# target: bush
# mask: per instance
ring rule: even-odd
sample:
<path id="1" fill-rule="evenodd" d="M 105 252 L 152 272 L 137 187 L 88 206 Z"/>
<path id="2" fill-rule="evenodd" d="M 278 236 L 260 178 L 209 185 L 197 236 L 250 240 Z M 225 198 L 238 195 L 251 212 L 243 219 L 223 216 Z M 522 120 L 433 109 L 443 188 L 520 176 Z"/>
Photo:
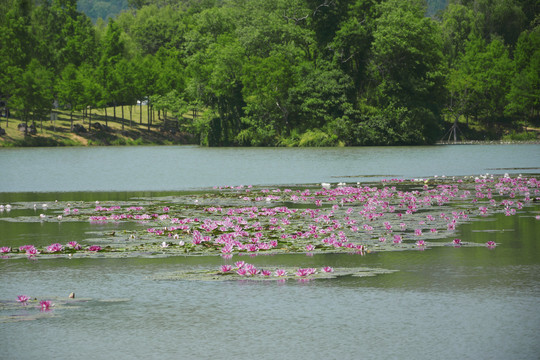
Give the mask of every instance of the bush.
<path id="1" fill-rule="evenodd" d="M 509 141 L 532 141 L 537 140 L 538 136 L 536 132 L 521 132 L 519 133 L 514 130 L 513 129 L 510 133 L 503 136 L 502 140 Z"/>
<path id="2" fill-rule="evenodd" d="M 302 134 L 298 143 L 298 146 L 303 147 L 318 147 L 335 146 L 340 144 L 336 135 L 331 135 L 319 129 L 315 129 L 313 130 L 309 130 Z"/>

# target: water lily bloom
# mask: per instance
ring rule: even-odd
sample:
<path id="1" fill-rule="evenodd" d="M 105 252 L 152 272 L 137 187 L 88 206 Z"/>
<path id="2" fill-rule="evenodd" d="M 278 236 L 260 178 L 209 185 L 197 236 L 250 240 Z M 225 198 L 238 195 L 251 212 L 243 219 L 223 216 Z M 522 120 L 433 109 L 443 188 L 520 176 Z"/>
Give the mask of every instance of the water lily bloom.
<path id="1" fill-rule="evenodd" d="M 329 266 L 325 266 L 327 267 L 324 267 L 321 269 L 323 272 L 330 273 L 334 271 L 335 270 L 331 267 Z"/>
<path id="2" fill-rule="evenodd" d="M 17 301 L 25 305 L 26 305 L 26 304 L 29 299 L 29 297 L 25 295 L 20 295 L 17 297 Z"/>
<path id="3" fill-rule="evenodd" d="M 40 303 L 41 311 L 49 311 L 51 306 L 53 306 L 53 304 L 48 300 L 41 300 Z"/>
<path id="4" fill-rule="evenodd" d="M 316 269 L 314 268 L 299 268 L 295 274 L 297 275 L 295 276 L 303 277 L 311 275 L 316 273 Z"/>
<path id="5" fill-rule="evenodd" d="M 179 241 L 178 245 L 179 243 L 179 246 L 184 246 L 185 242 L 184 244 L 184 241 L 180 240 L 182 241 Z"/>
<path id="6" fill-rule="evenodd" d="M 311 251 L 315 249 L 315 246 L 311 244 L 307 244 L 309 245 L 306 245 L 306 249 L 307 251 Z"/>
<path id="7" fill-rule="evenodd" d="M 244 261 L 236 261 L 238 262 L 234 262 L 236 263 L 234 264 L 236 268 L 240 268 L 244 267 L 245 263 Z"/>
<path id="8" fill-rule="evenodd" d="M 39 254 L 39 252 L 33 245 L 29 245 L 25 250 L 27 255 L 29 256 L 33 256 Z"/>
<path id="9" fill-rule="evenodd" d="M 275 272 L 275 276 L 280 277 L 282 277 L 287 275 L 287 271 L 283 269 L 277 269 Z"/>
<path id="10" fill-rule="evenodd" d="M 0 247 L 0 253 L 8 253 L 12 250 L 11 249 L 10 247 Z"/>
<path id="11" fill-rule="evenodd" d="M 304 277 L 308 275 L 308 270 L 305 268 L 301 268 L 296 271 L 295 275 L 300 277 Z"/>
<path id="12" fill-rule="evenodd" d="M 271 271 L 267 270 L 261 270 L 261 275 L 265 276 L 267 277 L 271 275 Z"/>
<path id="13" fill-rule="evenodd" d="M 425 241 L 423 240 L 418 240 L 416 243 L 416 245 L 420 247 L 421 246 L 425 246 Z"/>
<path id="14" fill-rule="evenodd" d="M 245 276 L 247 274 L 247 270 L 244 268 L 239 268 L 236 272 L 237 274 L 241 276 Z"/>
<path id="15" fill-rule="evenodd" d="M 97 252 L 101 251 L 102 250 L 101 246 L 97 245 L 93 245 L 88 248 L 88 251 Z"/>
<path id="16" fill-rule="evenodd" d="M 399 235 L 394 235 L 394 238 L 393 243 L 398 244 L 402 242 L 402 237 Z"/>
<path id="17" fill-rule="evenodd" d="M 226 273 L 232 270 L 232 266 L 230 265 L 222 265 L 221 267 L 221 271 L 222 273 Z"/>
<path id="18" fill-rule="evenodd" d="M 453 240 L 453 244 L 456 245 L 461 245 L 461 239 L 457 238 Z"/>
<path id="19" fill-rule="evenodd" d="M 47 248 L 47 252 L 51 253 L 58 252 L 62 251 L 63 250 L 63 246 L 62 245 L 58 243 L 56 243 L 49 245 Z"/>
<path id="20" fill-rule="evenodd" d="M 167 242 L 163 241 L 161 244 L 162 249 L 163 248 L 165 248 L 169 247 L 169 244 Z"/>
<path id="21" fill-rule="evenodd" d="M 415 229 L 415 235 L 418 236 L 422 236 L 422 230 L 420 229 Z"/>
<path id="22" fill-rule="evenodd" d="M 80 244 L 79 245 L 76 241 L 72 241 L 67 244 L 67 246 L 68 246 L 75 250 L 80 250 L 82 248 Z"/>
<path id="23" fill-rule="evenodd" d="M 487 243 L 486 241 L 486 246 L 489 248 L 494 248 L 496 245 L 497 244 L 493 241 L 488 241 Z"/>

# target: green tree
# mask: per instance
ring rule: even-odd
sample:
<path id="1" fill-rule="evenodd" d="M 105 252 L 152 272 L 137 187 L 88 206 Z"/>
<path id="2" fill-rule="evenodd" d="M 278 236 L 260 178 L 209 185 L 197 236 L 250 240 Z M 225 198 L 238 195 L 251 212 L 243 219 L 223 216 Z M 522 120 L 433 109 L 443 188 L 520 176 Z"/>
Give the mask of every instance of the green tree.
<path id="1" fill-rule="evenodd" d="M 98 81 L 99 81 L 103 90 L 103 99 L 102 104 L 105 108 L 109 103 L 113 103 L 114 115 L 114 119 L 116 122 L 116 106 L 121 98 L 121 79 L 116 73 L 117 65 L 123 57 L 124 49 L 123 41 L 121 39 L 121 30 L 113 20 L 110 20 L 108 24 L 106 33 L 101 48 L 102 46 L 101 56 L 97 70 L 99 75 Z M 108 125 L 107 113 L 105 113 L 106 125 Z"/>
<path id="2" fill-rule="evenodd" d="M 509 57 L 508 51 L 500 40 L 495 39 L 488 44 L 480 37 L 472 36 L 466 44 L 465 52 L 456 63 L 455 69 L 450 72 L 448 87 L 456 105 L 455 112 L 473 116 L 477 119 L 487 122 L 499 121 L 504 119 L 504 110 L 507 104 L 506 95 L 509 91 L 513 72 L 512 63 Z"/>
<path id="3" fill-rule="evenodd" d="M 371 71 L 377 83 L 376 105 L 383 110 L 383 115 L 392 117 L 388 123 L 400 130 L 395 132 L 397 143 L 429 143 L 436 140 L 440 131 L 440 118 L 442 107 L 444 90 L 442 60 L 442 40 L 439 28 L 433 20 L 424 16 L 425 8 L 417 1 L 406 1 L 388 0 L 380 5 L 379 9 L 381 16 L 377 19 L 374 35 Z"/>
<path id="4" fill-rule="evenodd" d="M 12 0 L 9 5 L 4 8 L 5 12 L 0 15 L 0 48 L 2 53 L 0 57 L 0 97 L 7 101 L 8 107 L 15 108 L 22 105 L 20 97 L 14 102 L 9 100 L 18 93 L 20 96 L 20 89 L 22 85 L 24 72 L 31 60 L 34 46 L 34 39 L 31 32 L 30 23 L 31 1 L 25 0 Z"/>
<path id="5" fill-rule="evenodd" d="M 74 64 L 68 64 L 63 70 L 56 85 L 56 91 L 59 101 L 64 104 L 69 106 L 70 112 L 71 130 L 73 130 L 73 112 L 76 110 L 82 110 L 84 103 L 84 85 Z"/>
<path id="6" fill-rule="evenodd" d="M 31 111 L 33 121 L 38 120 L 42 121 L 50 112 L 54 98 L 52 86 L 52 72 L 39 63 L 36 59 L 32 59 L 23 74 L 18 88 L 15 92 L 12 100 L 16 107 L 23 110 L 25 120 L 27 123 L 29 114 Z"/>
<path id="7" fill-rule="evenodd" d="M 515 118 L 515 119 L 528 120 L 538 123 L 540 122 L 540 26 L 537 26 L 533 31 L 524 31 L 520 36 L 514 54 L 514 67 L 515 75 L 512 79 L 510 91 L 507 96 L 508 103 L 505 109 L 506 114 Z"/>

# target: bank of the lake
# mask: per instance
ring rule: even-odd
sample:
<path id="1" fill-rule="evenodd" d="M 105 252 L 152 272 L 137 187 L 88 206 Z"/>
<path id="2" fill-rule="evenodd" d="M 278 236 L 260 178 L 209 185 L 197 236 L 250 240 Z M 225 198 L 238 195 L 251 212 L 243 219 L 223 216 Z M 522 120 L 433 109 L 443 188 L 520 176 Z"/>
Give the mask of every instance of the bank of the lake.
<path id="1" fill-rule="evenodd" d="M 180 121 L 176 118 L 167 117 L 166 114 L 155 112 L 149 122 L 147 105 L 139 106 L 126 107 L 122 118 L 120 107 L 116 109 L 116 116 L 111 116 L 114 112 L 114 108 L 90 110 L 93 114 L 78 112 L 72 114 L 67 111 L 56 111 L 53 116 L 55 120 L 31 121 L 26 122 L 18 118 L 0 118 L 0 147 L 54 147 L 77 146 L 96 146 L 177 145 L 198 144 L 200 140 L 200 135 L 193 124 L 193 115 L 185 114 Z M 517 130 L 511 127 L 490 127 L 482 123 L 469 123 L 463 122 L 456 141 L 450 136 L 441 134 L 440 144 L 496 144 L 519 143 L 540 143 L 540 129 L 532 127 L 523 127 Z M 280 146 L 317 146 L 317 141 L 283 141 Z M 337 139 L 335 146 L 342 146 L 346 144 Z M 442 127 L 450 128 L 451 124 L 447 123 Z"/>

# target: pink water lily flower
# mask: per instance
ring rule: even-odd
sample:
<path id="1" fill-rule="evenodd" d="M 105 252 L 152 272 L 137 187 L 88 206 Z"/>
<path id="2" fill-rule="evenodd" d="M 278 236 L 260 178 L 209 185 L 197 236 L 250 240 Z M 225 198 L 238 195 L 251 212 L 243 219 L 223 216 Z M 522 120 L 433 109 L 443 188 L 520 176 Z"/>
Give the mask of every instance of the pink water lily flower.
<path id="1" fill-rule="evenodd" d="M 271 271 L 267 270 L 261 270 L 261 274 L 262 276 L 266 276 L 267 277 L 271 275 Z"/>
<path id="2" fill-rule="evenodd" d="M 47 252 L 51 253 L 58 252 L 62 251 L 63 250 L 63 246 L 62 245 L 58 243 L 56 243 L 49 245 L 47 248 Z"/>
<path id="3" fill-rule="evenodd" d="M 307 244 L 309 245 L 306 245 L 306 250 L 309 251 L 313 251 L 315 248 L 315 246 L 311 244 Z"/>
<path id="4" fill-rule="evenodd" d="M 417 246 L 422 247 L 420 246 L 425 246 L 425 241 L 423 240 L 418 240 L 416 243 Z"/>
<path id="5" fill-rule="evenodd" d="M 53 306 L 53 304 L 48 300 L 41 300 L 40 303 L 41 311 L 49 311 L 51 306 Z"/>
<path id="6" fill-rule="evenodd" d="M 259 273 L 259 270 L 255 268 L 251 268 L 247 270 L 247 275 L 252 276 L 253 276 Z"/>
<path id="7" fill-rule="evenodd" d="M 275 276 L 280 277 L 282 277 L 287 275 L 287 271 L 283 269 L 277 269 L 275 272 Z"/>
<path id="8" fill-rule="evenodd" d="M 461 239 L 457 238 L 453 240 L 453 244 L 456 245 L 461 245 L 462 243 L 461 244 Z"/>
<path id="9" fill-rule="evenodd" d="M 335 270 L 331 267 L 329 266 L 325 266 L 327 267 L 324 267 L 321 269 L 323 272 L 330 273 L 334 271 Z"/>
<path id="10" fill-rule="evenodd" d="M 101 246 L 97 245 L 93 245 L 88 248 L 88 251 L 97 252 L 101 251 L 102 250 Z"/>
<path id="11" fill-rule="evenodd" d="M 245 263 L 244 261 L 238 261 L 234 263 L 235 267 L 240 268 L 244 267 Z"/>
<path id="12" fill-rule="evenodd" d="M 8 253 L 12 250 L 11 249 L 10 247 L 0 247 L 0 253 Z"/>
<path id="13" fill-rule="evenodd" d="M 311 275 L 316 273 L 316 269 L 314 268 L 300 268 L 295 272 L 296 276 L 303 277 Z"/>
<path id="14" fill-rule="evenodd" d="M 66 245 L 72 248 L 74 250 L 79 250 L 83 247 L 75 241 L 71 241 Z"/>
<path id="15" fill-rule="evenodd" d="M 230 265 L 222 265 L 221 268 L 221 272 L 224 273 L 230 272 L 232 270 L 232 266 Z"/>
<path id="16" fill-rule="evenodd" d="M 32 245 L 24 245 L 19 248 L 20 251 L 25 251 L 27 256 L 33 256 L 39 254 L 39 251 Z"/>
<path id="17" fill-rule="evenodd" d="M 487 243 L 486 241 L 486 246 L 489 248 L 494 248 L 496 245 L 497 244 L 493 241 L 488 241 Z"/>
<path id="18" fill-rule="evenodd" d="M 26 305 L 26 304 L 29 299 L 29 297 L 25 295 L 20 295 L 16 298 L 18 299 L 16 300 L 24 305 Z"/>

